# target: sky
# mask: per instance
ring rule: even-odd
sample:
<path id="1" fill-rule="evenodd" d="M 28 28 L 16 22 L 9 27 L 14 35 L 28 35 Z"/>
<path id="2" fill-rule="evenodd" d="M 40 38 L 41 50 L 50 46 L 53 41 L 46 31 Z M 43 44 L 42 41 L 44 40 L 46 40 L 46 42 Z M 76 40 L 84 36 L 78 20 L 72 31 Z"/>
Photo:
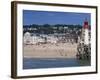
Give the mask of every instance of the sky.
<path id="1" fill-rule="evenodd" d="M 78 13 L 70 12 L 59 12 L 45 11 L 41 11 L 27 10 L 23 10 L 23 25 L 27 25 L 36 24 L 40 25 L 47 24 L 55 25 L 56 24 L 64 24 L 71 25 L 69 24 L 74 25 L 83 25 L 83 24 L 86 19 L 89 23 L 90 25 L 91 21 L 91 14 L 89 13 L 80 13 L 76 12 Z"/>

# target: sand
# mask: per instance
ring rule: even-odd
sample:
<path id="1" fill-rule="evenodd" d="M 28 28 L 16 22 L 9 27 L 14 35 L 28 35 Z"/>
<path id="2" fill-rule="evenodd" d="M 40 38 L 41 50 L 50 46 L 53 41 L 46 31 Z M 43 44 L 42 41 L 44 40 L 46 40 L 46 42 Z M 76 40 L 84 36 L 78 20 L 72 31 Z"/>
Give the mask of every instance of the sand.
<path id="1" fill-rule="evenodd" d="M 70 43 L 63 43 L 53 44 L 47 43 L 47 44 L 33 45 L 23 45 L 23 53 L 25 58 L 75 58 L 76 57 L 77 49 L 77 45 L 75 42 L 74 44 Z"/>

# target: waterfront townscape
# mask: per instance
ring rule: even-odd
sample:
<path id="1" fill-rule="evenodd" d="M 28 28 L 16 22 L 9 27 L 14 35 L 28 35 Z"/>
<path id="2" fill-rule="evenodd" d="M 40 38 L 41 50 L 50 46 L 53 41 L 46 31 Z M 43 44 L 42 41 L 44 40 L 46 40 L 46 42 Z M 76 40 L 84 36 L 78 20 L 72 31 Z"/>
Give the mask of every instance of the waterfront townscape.
<path id="1" fill-rule="evenodd" d="M 80 58 L 81 53 L 84 48 L 82 47 L 84 44 L 84 40 L 81 39 L 84 39 L 83 33 L 83 29 L 84 30 L 82 26 L 78 25 L 66 25 L 62 24 L 52 25 L 47 24 L 41 25 L 34 24 L 32 25 L 24 25 L 23 29 L 23 33 L 24 41 L 23 39 L 24 51 L 24 57 L 42 58 L 76 58 L 76 57 Z M 89 37 L 90 35 L 90 27 L 89 29 Z M 90 37 L 89 38 L 90 40 Z"/>

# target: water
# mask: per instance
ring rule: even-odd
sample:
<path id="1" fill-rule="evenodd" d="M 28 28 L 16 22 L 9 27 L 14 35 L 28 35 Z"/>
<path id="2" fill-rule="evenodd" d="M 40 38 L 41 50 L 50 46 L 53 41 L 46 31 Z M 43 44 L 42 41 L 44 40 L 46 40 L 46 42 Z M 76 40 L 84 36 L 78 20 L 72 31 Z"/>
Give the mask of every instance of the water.
<path id="1" fill-rule="evenodd" d="M 71 67 L 84 66 L 90 66 L 90 62 L 86 60 L 84 61 L 75 59 L 75 58 L 68 59 L 64 58 L 57 59 L 55 58 L 51 59 L 47 58 L 24 58 L 23 61 L 24 59 L 23 65 L 23 69 L 33 69 L 46 68 L 52 68 L 65 67 Z"/>

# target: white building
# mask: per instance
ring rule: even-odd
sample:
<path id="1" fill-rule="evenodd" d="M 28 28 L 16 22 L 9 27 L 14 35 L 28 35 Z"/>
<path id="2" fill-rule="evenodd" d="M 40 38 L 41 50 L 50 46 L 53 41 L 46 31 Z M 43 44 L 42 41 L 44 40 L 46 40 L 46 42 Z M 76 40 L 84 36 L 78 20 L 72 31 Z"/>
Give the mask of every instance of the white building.
<path id="1" fill-rule="evenodd" d="M 39 37 L 34 35 L 33 37 L 32 35 L 32 44 L 37 44 L 38 42 Z"/>
<path id="2" fill-rule="evenodd" d="M 82 40 L 86 46 L 87 45 L 88 45 L 90 41 L 89 30 L 89 26 L 87 21 L 85 21 L 84 24 L 82 31 Z"/>
<path id="3" fill-rule="evenodd" d="M 48 44 L 49 43 L 53 43 L 56 44 L 58 40 L 56 37 L 52 36 L 48 36 L 47 39 Z"/>
<path id="4" fill-rule="evenodd" d="M 26 32 L 24 35 L 24 44 L 31 44 L 32 39 L 31 34 L 32 33 Z"/>

